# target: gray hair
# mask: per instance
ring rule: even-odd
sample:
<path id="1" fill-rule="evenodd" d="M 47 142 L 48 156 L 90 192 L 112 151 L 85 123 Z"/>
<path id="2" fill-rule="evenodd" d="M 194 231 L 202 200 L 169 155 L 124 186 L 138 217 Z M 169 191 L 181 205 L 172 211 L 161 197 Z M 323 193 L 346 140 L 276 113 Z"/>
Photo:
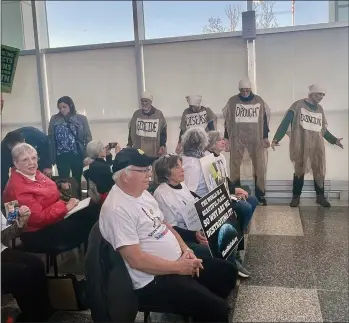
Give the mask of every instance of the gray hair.
<path id="1" fill-rule="evenodd" d="M 127 166 L 127 167 L 116 172 L 112 175 L 113 180 L 116 182 L 121 177 L 122 173 L 126 172 L 127 173 L 128 173 L 131 166 Z"/>
<path id="2" fill-rule="evenodd" d="M 98 157 L 99 154 L 104 147 L 103 143 L 101 141 L 97 140 L 92 140 L 94 141 L 91 141 L 87 144 L 86 149 L 87 156 L 94 159 Z"/>
<path id="3" fill-rule="evenodd" d="M 210 131 L 209 133 L 208 131 L 208 135 L 209 143 L 207 149 L 208 151 L 212 151 L 214 149 L 216 142 L 222 139 L 223 137 L 222 133 L 219 131 Z"/>
<path id="4" fill-rule="evenodd" d="M 32 153 L 36 155 L 37 155 L 37 152 L 35 148 L 30 145 L 26 143 L 20 143 L 16 145 L 15 145 L 12 150 L 11 152 L 12 158 L 14 161 L 18 161 L 19 157 L 23 155 Z"/>
<path id="5" fill-rule="evenodd" d="M 182 145 L 184 154 L 189 151 L 193 151 L 195 150 L 200 152 L 204 152 L 205 151 L 207 147 L 209 142 L 207 133 L 206 132 L 203 128 L 198 127 L 194 127 L 189 129 L 184 133 L 182 137 L 181 144 Z"/>
<path id="6" fill-rule="evenodd" d="M 170 155 L 164 155 L 159 158 L 155 163 L 155 168 L 156 182 L 159 183 L 167 183 L 169 179 L 171 172 L 171 170 L 177 166 L 179 160 L 182 161 L 182 160 L 181 156 L 173 154 L 168 154 Z"/>

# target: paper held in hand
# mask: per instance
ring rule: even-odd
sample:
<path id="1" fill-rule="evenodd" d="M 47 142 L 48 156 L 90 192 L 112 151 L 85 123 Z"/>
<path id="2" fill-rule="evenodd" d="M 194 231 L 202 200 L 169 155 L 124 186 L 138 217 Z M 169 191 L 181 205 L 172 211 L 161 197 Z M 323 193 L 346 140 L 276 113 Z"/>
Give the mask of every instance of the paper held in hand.
<path id="1" fill-rule="evenodd" d="M 75 213 L 87 207 L 90 203 L 91 198 L 89 198 L 91 197 L 87 198 L 79 202 L 79 204 L 71 210 L 69 211 L 65 217 L 66 218 Z"/>

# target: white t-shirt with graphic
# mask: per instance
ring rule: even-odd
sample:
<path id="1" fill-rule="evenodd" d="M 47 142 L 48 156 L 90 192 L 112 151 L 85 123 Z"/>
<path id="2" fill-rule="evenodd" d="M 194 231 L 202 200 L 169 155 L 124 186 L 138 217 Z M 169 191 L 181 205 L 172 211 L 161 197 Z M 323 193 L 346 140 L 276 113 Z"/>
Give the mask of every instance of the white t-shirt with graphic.
<path id="1" fill-rule="evenodd" d="M 181 184 L 182 188 L 174 188 L 170 187 L 167 183 L 162 183 L 157 188 L 154 193 L 154 197 L 158 203 L 161 210 L 164 216 L 166 222 L 173 226 L 177 226 L 183 229 L 198 230 L 201 228 L 200 224 L 198 228 L 188 228 L 187 224 L 190 217 L 193 213 L 195 216 L 195 198 L 191 193 L 188 187 L 183 183 Z M 196 223 L 200 223 L 196 212 L 197 219 Z M 186 220 L 183 218 L 186 217 Z"/>
<path id="2" fill-rule="evenodd" d="M 163 222 L 164 218 L 158 204 L 151 194 L 145 190 L 139 198 L 133 197 L 125 193 L 115 184 L 109 193 L 102 207 L 100 215 L 99 224 L 102 236 L 112 245 L 115 250 L 123 246 L 135 245 L 139 245 L 142 251 L 166 260 L 175 261 L 179 259 L 182 253 L 178 242 L 176 238 Z M 147 285 L 154 279 L 154 275 L 139 271 L 131 268 L 127 262 L 125 262 L 129 273 L 132 280 L 134 289 L 139 289 Z"/>

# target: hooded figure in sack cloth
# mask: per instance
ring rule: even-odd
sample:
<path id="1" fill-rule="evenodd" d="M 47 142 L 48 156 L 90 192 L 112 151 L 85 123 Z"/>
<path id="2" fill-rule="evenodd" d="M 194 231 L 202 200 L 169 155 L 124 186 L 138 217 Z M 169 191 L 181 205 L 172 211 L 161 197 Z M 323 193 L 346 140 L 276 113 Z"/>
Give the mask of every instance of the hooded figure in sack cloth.
<path id="1" fill-rule="evenodd" d="M 227 141 L 228 150 L 230 150 L 230 176 L 232 183 L 236 186 L 241 187 L 240 175 L 240 168 L 242 163 L 252 161 L 252 168 L 250 176 L 253 176 L 255 183 L 255 194 L 260 204 L 267 205 L 265 197 L 265 184 L 267 157 L 267 153 L 266 148 L 271 147 L 268 138 L 269 129 L 270 109 L 261 97 L 254 94 L 251 90 L 251 83 L 249 79 L 244 79 L 239 82 L 239 89 L 240 93 L 230 98 L 227 104 L 223 110 L 223 114 L 225 119 L 225 137 Z"/>
<path id="2" fill-rule="evenodd" d="M 210 131 L 216 130 L 217 126 L 217 118 L 213 111 L 208 107 L 201 106 L 202 96 L 200 95 L 190 95 L 185 97 L 189 105 L 188 109 L 185 109 L 182 115 L 181 120 L 180 129 L 180 133 L 177 147 L 176 148 L 176 153 L 179 154 L 182 148 L 181 145 L 181 138 L 184 133 L 189 129 L 193 127 L 200 127 L 204 128 L 207 132 Z"/>
<path id="3" fill-rule="evenodd" d="M 157 157 L 166 153 L 167 131 L 167 124 L 162 112 L 153 106 L 152 107 L 153 96 L 147 92 L 143 92 L 141 98 L 141 106 L 142 108 L 135 111 L 130 122 L 129 127 L 128 147 L 132 147 L 143 150 L 147 156 Z"/>
<path id="4" fill-rule="evenodd" d="M 300 197 L 304 183 L 304 175 L 312 172 L 314 180 L 314 185 L 317 197 L 317 203 L 324 207 L 330 207 L 330 204 L 325 197 L 324 192 L 324 183 L 326 166 L 325 153 L 324 138 L 330 143 L 343 148 L 341 141 L 344 138 L 337 138 L 330 133 L 327 129 L 327 123 L 322 106 L 319 104 L 325 95 L 325 90 L 318 85 L 310 85 L 308 98 L 302 99 L 295 102 L 292 105 L 287 111 L 274 137 L 271 145 L 274 150 L 286 133 L 290 127 L 288 134 L 290 137 L 290 159 L 294 165 L 293 190 L 293 197 L 290 206 L 297 207 L 300 201 Z"/>

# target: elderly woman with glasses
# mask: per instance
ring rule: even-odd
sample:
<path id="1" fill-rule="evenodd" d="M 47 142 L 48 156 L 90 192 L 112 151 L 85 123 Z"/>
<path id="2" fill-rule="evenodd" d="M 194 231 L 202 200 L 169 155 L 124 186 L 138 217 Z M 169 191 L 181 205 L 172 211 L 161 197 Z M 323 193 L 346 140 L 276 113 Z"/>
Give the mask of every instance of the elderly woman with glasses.
<path id="1" fill-rule="evenodd" d="M 67 202 L 60 199 L 60 193 L 55 183 L 38 170 L 38 158 L 36 150 L 28 144 L 24 143 L 20 143 L 13 148 L 11 153 L 15 167 L 11 169 L 11 175 L 3 195 L 3 201 L 6 202 L 17 200 L 20 206 L 24 205 L 28 206 L 31 212 L 31 216 L 25 229 L 21 236 L 21 239 L 28 249 L 36 250 L 46 248 L 47 251 L 61 244 L 66 244 L 77 246 L 87 241 L 90 230 L 98 218 L 98 213 L 94 213 L 94 208 L 88 207 L 74 213 L 66 218 L 68 212 L 78 205 L 79 200 L 72 198 Z"/>

